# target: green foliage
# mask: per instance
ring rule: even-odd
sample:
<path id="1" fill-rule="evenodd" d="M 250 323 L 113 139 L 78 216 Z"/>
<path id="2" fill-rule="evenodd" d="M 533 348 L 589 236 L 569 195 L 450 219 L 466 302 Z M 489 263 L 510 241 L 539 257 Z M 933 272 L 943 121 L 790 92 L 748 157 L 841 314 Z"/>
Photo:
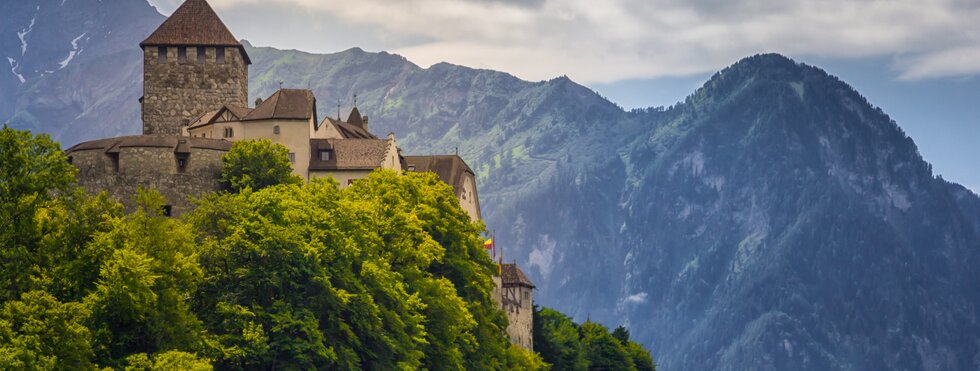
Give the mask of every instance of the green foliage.
<path id="1" fill-rule="evenodd" d="M 534 348 L 546 362 L 551 363 L 556 370 L 587 370 L 589 365 L 580 339 L 578 327 L 570 318 L 559 312 L 549 308 L 541 308 L 535 307 L 533 322 L 533 334 Z"/>
<path id="2" fill-rule="evenodd" d="M 237 192 L 206 195 L 184 220 L 162 216 L 164 198 L 154 191 L 138 191 L 135 211 L 127 215 L 106 194 L 90 197 L 73 185 L 73 179 L 56 176 L 50 168 L 64 169 L 62 161 L 24 161 L 0 164 L 11 177 L 34 177 L 28 185 L 21 179 L 3 180 L 5 221 L 18 220 L 3 235 L 0 281 L 0 369 L 97 369 L 101 367 L 130 370 L 278 369 L 447 369 L 543 370 L 549 367 L 542 356 L 511 345 L 505 334 L 506 318 L 490 299 L 496 267 L 482 248 L 481 224 L 471 222 L 450 188 L 431 173 L 398 174 L 382 170 L 341 191 L 334 180 L 316 180 L 304 185 L 291 175 L 273 180 L 244 174 L 235 181 Z M 584 362 L 583 342 L 579 343 L 575 326 L 553 310 L 544 316 L 557 319 L 549 328 L 556 348 L 572 345 L 579 352 L 570 356 L 573 364 Z M 4 128 L 0 152 L 15 153 L 11 147 L 40 147 L 52 158 L 64 160 L 54 143 Z M 242 155 L 262 152 L 248 146 L 239 148 Z M 569 333 L 575 342 L 563 343 Z"/>
<path id="3" fill-rule="evenodd" d="M 229 152 L 223 157 L 223 167 L 221 177 L 222 184 L 232 192 L 239 192 L 245 189 L 259 190 L 266 187 L 278 184 L 295 184 L 301 182 L 301 178 L 292 174 L 292 167 L 290 162 L 288 149 L 284 146 L 267 139 L 253 140 L 236 141 Z"/>
<path id="4" fill-rule="evenodd" d="M 589 321 L 579 327 L 569 317 L 552 309 L 535 307 L 533 325 L 535 350 L 539 352 L 543 360 L 553 365 L 555 370 L 656 370 L 648 350 L 630 340 L 629 331 L 623 326 L 618 327 L 610 333 L 604 326 Z"/>
<path id="5" fill-rule="evenodd" d="M 89 313 L 85 306 L 78 303 L 62 303 L 49 294 L 41 291 L 32 291 L 23 294 L 18 301 L 6 301 L 0 310 L 0 369 L 11 370 L 23 370 L 40 369 L 44 370 L 67 369 L 95 369 L 91 361 L 93 354 L 90 331 L 82 323 Z"/>
<path id="6" fill-rule="evenodd" d="M 20 293 L 30 290 L 36 284 L 30 280 L 41 271 L 41 255 L 38 250 L 43 234 L 37 219 L 44 210 L 57 204 L 64 193 L 70 192 L 75 181 L 76 169 L 68 163 L 59 146 L 46 135 L 33 135 L 27 131 L 17 131 L 4 125 L 0 132 L 0 196 L 0 282 L 4 283 L 0 290 L 0 300 L 16 299 Z"/>
<path id="7" fill-rule="evenodd" d="M 579 330 L 581 335 L 581 339 L 589 364 L 590 370 L 610 370 L 617 369 L 636 370 L 636 369 L 629 354 L 620 342 L 616 338 L 611 335 L 605 327 L 599 324 L 587 321 L 580 326 Z"/>

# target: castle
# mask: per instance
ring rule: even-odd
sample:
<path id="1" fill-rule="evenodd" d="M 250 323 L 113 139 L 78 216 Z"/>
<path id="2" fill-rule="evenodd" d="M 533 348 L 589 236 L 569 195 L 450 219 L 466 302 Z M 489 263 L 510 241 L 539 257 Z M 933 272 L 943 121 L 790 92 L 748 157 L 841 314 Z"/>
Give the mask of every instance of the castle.
<path id="1" fill-rule="evenodd" d="M 140 45 L 144 53 L 143 96 L 139 99 L 144 134 L 103 139 L 81 143 L 65 150 L 69 161 L 79 169 L 78 182 L 89 193 L 106 192 L 129 209 L 133 208 L 134 196 L 139 188 L 156 189 L 169 201 L 163 211 L 169 216 L 178 216 L 192 209 L 190 198 L 221 190 L 220 179 L 223 158 L 236 140 L 267 139 L 287 147 L 294 174 L 307 180 L 333 176 L 342 188 L 378 169 L 405 171 L 433 172 L 444 182 L 452 186 L 461 206 L 473 220 L 481 220 L 475 174 L 459 155 L 429 156 L 403 156 L 392 132 L 382 139 L 369 132 L 369 117 L 361 115 L 355 104 L 346 121 L 318 116 L 316 98 L 311 90 L 281 89 L 265 99 L 258 99 L 249 107 L 248 70 L 251 61 L 245 48 L 231 33 L 206 0 L 187 0 Z M 534 285 L 515 264 L 502 264 L 500 277 L 495 277 L 494 301 L 506 312 L 509 322 L 507 332 L 512 342 L 528 349 L 532 349 L 532 292 Z"/>

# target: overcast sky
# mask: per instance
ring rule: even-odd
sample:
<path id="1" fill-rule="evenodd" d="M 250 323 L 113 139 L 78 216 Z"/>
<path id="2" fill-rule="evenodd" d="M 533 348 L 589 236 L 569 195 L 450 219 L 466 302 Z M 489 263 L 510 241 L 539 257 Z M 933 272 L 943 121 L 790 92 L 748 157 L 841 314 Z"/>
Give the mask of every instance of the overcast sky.
<path id="1" fill-rule="evenodd" d="M 691 93 L 714 72 L 746 56 L 766 52 L 778 52 L 822 68 L 842 78 L 892 116 L 918 144 L 921 152 L 939 173 L 980 193 L 980 20 L 980 0 L 455 0 L 209 0 L 236 36 L 260 46 L 328 53 L 358 47 L 371 51 L 388 51 L 400 54 L 423 67 L 443 61 L 461 65 L 505 71 L 532 82 L 566 75 L 627 108 L 669 105 Z M 183 0 L 147 0 L 168 16 Z"/>
<path id="2" fill-rule="evenodd" d="M 564 74 L 582 83 L 601 83 L 630 79 L 688 75 L 717 70 L 745 56 L 761 52 L 778 52 L 793 56 L 811 56 L 845 58 L 888 56 L 895 76 L 902 80 L 980 74 L 980 0 L 967 0 L 573 0 L 210 0 L 238 37 L 247 39 L 257 45 L 295 48 L 315 52 L 332 52 L 355 46 L 388 50 L 403 55 L 424 67 L 441 61 L 506 71 L 528 80 L 541 80 Z M 171 13 L 181 0 L 149 0 L 165 14 Z"/>

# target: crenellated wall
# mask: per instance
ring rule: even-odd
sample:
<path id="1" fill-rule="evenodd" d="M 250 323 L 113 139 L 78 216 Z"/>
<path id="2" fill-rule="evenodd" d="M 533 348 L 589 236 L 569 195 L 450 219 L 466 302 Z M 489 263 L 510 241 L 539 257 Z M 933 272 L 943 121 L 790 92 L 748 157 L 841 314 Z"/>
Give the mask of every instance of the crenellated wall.
<path id="1" fill-rule="evenodd" d="M 142 102 L 143 134 L 181 135 L 181 128 L 205 112 L 217 109 L 226 104 L 244 107 L 248 107 L 248 64 L 240 47 L 219 47 L 225 50 L 225 59 L 220 64 L 217 60 L 217 48 L 186 46 L 186 59 L 182 63 L 178 57 L 179 47 L 174 46 L 164 47 L 166 51 L 166 60 L 161 64 L 159 46 L 145 46 L 144 51 L 144 93 Z M 199 63 L 198 53 L 202 48 L 205 54 L 204 63 Z"/>
<path id="2" fill-rule="evenodd" d="M 192 209 L 189 196 L 200 197 L 204 194 L 218 191 L 223 156 L 230 147 L 230 143 L 218 143 L 219 141 L 191 146 L 185 142 L 178 146 L 177 141 L 190 139 L 171 137 L 125 137 L 83 143 L 66 151 L 70 161 L 79 169 L 78 182 L 88 193 L 93 194 L 105 191 L 114 199 L 122 203 L 128 212 L 135 209 L 134 197 L 139 187 L 155 189 L 165 197 L 172 209 L 172 216 L 178 216 Z M 184 159 L 184 167 L 180 168 L 180 159 Z"/>

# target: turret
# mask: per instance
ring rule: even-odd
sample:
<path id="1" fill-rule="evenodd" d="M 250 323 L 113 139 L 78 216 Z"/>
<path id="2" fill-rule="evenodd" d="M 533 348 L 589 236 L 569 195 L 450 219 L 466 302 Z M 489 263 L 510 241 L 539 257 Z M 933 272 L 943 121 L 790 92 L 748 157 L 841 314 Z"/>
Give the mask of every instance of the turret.
<path id="1" fill-rule="evenodd" d="M 248 99 L 248 67 L 251 62 L 242 44 L 237 41 L 206 0 L 187 0 L 155 31 L 140 44 L 144 54 L 144 95 L 141 99 L 144 134 L 159 134 L 180 135 L 181 129 L 202 114 L 223 105 L 247 107 Z"/>

